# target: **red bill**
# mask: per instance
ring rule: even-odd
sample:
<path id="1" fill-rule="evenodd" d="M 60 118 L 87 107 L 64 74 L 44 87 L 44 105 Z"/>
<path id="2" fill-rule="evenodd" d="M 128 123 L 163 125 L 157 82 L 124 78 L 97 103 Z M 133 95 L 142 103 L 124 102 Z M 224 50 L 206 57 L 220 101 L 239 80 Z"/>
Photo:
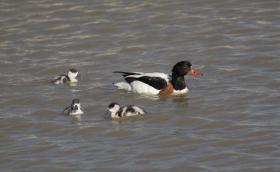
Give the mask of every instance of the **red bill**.
<path id="1" fill-rule="evenodd" d="M 203 75 L 201 74 L 195 70 L 191 68 L 189 72 L 188 71 L 188 75 L 190 75 L 194 77 L 198 77 Z"/>

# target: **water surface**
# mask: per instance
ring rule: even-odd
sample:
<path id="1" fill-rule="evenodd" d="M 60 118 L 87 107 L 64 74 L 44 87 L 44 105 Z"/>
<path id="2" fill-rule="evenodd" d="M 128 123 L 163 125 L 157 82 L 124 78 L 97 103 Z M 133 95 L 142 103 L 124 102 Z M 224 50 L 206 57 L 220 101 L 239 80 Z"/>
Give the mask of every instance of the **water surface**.
<path id="1" fill-rule="evenodd" d="M 238 0 L 222 1 L 218 0 L 208 1 L 201 0 L 153 1 L 116 1 L 83 1 L 27 0 L 19 1 L 1 0 L 0 5 L 0 77 L 1 81 L 0 124 L 0 145 L 1 150 L 0 163 L 1 171 L 146 171 L 223 171 L 279 171 L 280 158 L 280 122 L 279 109 L 280 98 L 279 89 L 280 85 L 279 28 L 280 2 L 276 0 L 256 0 L 248 1 Z M 152 98 L 116 90 L 111 84 L 121 79 L 119 75 L 111 73 L 115 70 L 169 73 L 173 65 L 180 60 L 190 60 L 195 68 L 205 75 L 197 79 L 186 77 L 190 91 L 188 96 Z M 117 121 L 104 120 L 104 113 L 107 106 L 112 100 L 124 104 L 135 104 L 145 108 L 149 113 L 143 117 Z M 55 75 L 67 72 L 68 68 L 77 68 L 82 76 L 82 81 L 76 86 L 55 86 L 49 82 Z M 60 113 L 70 103 L 72 98 L 80 98 L 85 113 L 79 123 Z"/>

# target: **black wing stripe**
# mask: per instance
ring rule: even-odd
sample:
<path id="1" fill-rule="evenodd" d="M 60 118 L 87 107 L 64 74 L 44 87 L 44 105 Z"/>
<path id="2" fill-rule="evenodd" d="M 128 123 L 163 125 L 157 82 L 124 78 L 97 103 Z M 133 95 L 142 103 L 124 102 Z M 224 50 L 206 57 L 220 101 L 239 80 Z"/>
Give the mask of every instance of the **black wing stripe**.
<path id="1" fill-rule="evenodd" d="M 126 77 L 124 78 L 126 82 L 130 83 L 136 80 L 138 80 L 138 78 L 130 77 Z"/>
<path id="2" fill-rule="evenodd" d="M 129 83 L 130 83 L 136 80 L 139 81 L 140 81 L 149 85 L 155 88 L 156 89 L 160 90 L 166 87 L 167 85 L 167 83 L 165 79 L 158 77 L 151 77 L 147 76 L 143 76 L 138 78 L 130 77 L 126 77 L 125 80 Z"/>
<path id="3" fill-rule="evenodd" d="M 119 71 L 113 71 L 113 73 L 121 73 L 123 77 L 126 77 L 130 75 L 140 75 L 140 73 L 127 72 Z"/>

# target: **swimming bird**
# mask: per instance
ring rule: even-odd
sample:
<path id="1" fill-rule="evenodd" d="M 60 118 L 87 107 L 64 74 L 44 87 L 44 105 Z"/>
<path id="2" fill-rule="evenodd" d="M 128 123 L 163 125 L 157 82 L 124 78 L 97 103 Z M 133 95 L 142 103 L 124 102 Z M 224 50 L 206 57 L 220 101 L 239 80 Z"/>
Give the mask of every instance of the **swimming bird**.
<path id="1" fill-rule="evenodd" d="M 201 75 L 197 71 L 192 68 L 192 64 L 188 61 L 180 61 L 173 66 L 172 72 L 171 76 L 164 73 L 159 73 L 157 72 L 151 73 L 131 72 L 115 71 L 112 73 L 121 73 L 125 81 L 123 82 L 113 83 L 118 89 L 122 89 L 133 92 L 141 94 L 156 95 L 164 95 L 169 94 L 178 95 L 187 93 L 189 91 L 186 85 L 184 75 L 190 75 L 194 77 L 197 77 Z"/>
<path id="2" fill-rule="evenodd" d="M 81 107 L 80 100 L 78 99 L 73 99 L 72 102 L 72 104 L 64 109 L 63 113 L 66 115 L 82 115 L 84 113 L 81 109 Z"/>
<path id="3" fill-rule="evenodd" d="M 113 119 L 118 118 L 133 116 L 142 115 L 146 113 L 142 108 L 132 105 L 127 106 L 123 106 L 121 107 L 118 103 L 114 102 L 113 102 L 109 104 L 108 109 L 109 116 Z"/>
<path id="4" fill-rule="evenodd" d="M 75 69 L 71 69 L 69 70 L 67 75 L 65 74 L 60 75 L 54 78 L 56 79 L 52 80 L 52 83 L 56 84 L 59 85 L 57 84 L 72 83 L 77 83 L 78 81 L 77 76 L 78 78 L 78 71 Z"/>

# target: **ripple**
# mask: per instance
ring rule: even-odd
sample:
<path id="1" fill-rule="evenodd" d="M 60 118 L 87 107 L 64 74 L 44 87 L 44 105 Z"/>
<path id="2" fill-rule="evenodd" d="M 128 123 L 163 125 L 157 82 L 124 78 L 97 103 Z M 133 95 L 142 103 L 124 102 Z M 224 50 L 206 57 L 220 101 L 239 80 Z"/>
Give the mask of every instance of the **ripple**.
<path id="1" fill-rule="evenodd" d="M 240 0 L 227 2 L 214 0 L 206 3 L 202 1 L 136 1 L 132 2 L 76 1 L 30 0 L 25 2 L 17 1 L 0 1 L 1 47 L 0 57 L 1 101 L 0 105 L 1 155 L 1 171 L 42 171 L 42 167 L 47 171 L 217 171 L 217 167 L 222 171 L 278 171 L 279 161 L 279 111 L 279 42 L 278 1 L 258 1 L 247 3 Z M 115 90 L 111 83 L 121 78 L 110 73 L 115 70 L 171 73 L 172 64 L 182 60 L 190 60 L 195 68 L 204 73 L 203 77 L 196 79 L 189 77 L 185 78 L 190 91 L 187 96 L 175 97 L 144 96 Z M 104 111 L 112 100 L 124 104 L 134 104 L 145 108 L 149 113 L 143 117 L 120 120 L 109 120 L 104 118 Z M 81 71 L 82 79 L 78 85 L 74 86 L 65 85 L 55 86 L 48 82 L 52 77 L 65 72 L 73 66 Z M 73 97 L 78 97 L 83 103 L 85 113 L 79 121 L 62 114 L 62 110 Z"/>

